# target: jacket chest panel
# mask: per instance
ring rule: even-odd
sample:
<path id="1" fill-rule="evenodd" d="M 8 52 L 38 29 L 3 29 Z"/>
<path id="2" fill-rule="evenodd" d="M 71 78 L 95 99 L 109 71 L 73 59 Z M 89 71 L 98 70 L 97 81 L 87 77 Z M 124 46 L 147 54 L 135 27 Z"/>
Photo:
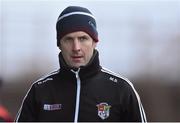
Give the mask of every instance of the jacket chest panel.
<path id="1" fill-rule="evenodd" d="M 84 81 L 82 81 L 81 86 L 80 92 L 79 111 L 78 121 L 118 121 L 119 119 L 120 114 L 119 110 L 120 108 L 118 102 L 118 95 L 117 95 L 115 90 L 108 91 L 111 87 L 110 88 L 108 84 L 107 87 L 101 87 L 101 84 L 97 84 L 93 83 L 99 81 L 92 81 L 92 77 L 91 79 Z M 76 100 L 77 86 L 75 82 L 66 81 L 62 83 L 57 85 L 50 85 L 53 87 L 49 87 L 48 91 L 47 92 L 47 88 L 45 93 L 43 93 L 44 97 L 43 99 L 41 98 L 40 106 L 40 110 L 41 112 L 39 118 L 43 121 L 52 121 L 52 119 L 55 121 L 72 121 L 74 120 L 76 104 Z"/>
<path id="2" fill-rule="evenodd" d="M 98 89 L 100 88 L 98 87 L 94 87 L 93 82 L 92 85 L 88 84 L 81 87 L 80 107 L 79 121 L 117 121 L 119 120 L 120 112 L 119 112 L 120 107 L 118 102 L 118 98 L 115 92 L 106 93 L 104 92 L 109 90 Z"/>
<path id="3" fill-rule="evenodd" d="M 49 85 L 48 88 L 44 89 L 47 91 L 40 91 L 43 92 L 42 95 L 40 95 L 38 99 L 40 113 L 39 119 L 41 119 L 41 121 L 73 121 L 75 109 L 76 95 L 76 85 L 71 81 L 58 81 L 54 84 Z M 58 83 L 57 85 L 57 82 L 61 82 L 62 83 Z"/>

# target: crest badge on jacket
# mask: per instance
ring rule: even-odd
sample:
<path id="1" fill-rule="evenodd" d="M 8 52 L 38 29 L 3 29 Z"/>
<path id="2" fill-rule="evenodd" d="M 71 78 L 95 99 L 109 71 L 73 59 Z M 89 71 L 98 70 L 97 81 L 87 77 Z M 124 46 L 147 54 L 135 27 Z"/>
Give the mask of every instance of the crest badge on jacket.
<path id="1" fill-rule="evenodd" d="M 105 120 L 104 119 L 108 118 L 110 114 L 110 110 L 111 106 L 104 102 L 102 103 L 101 103 L 97 105 L 96 105 L 98 109 L 98 115 L 101 119 Z"/>

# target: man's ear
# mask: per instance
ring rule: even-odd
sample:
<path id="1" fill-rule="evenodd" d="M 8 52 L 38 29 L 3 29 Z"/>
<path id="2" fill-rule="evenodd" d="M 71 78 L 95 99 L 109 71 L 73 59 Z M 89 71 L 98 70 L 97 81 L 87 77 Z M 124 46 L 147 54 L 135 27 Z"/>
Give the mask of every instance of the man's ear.
<path id="1" fill-rule="evenodd" d="M 93 41 L 93 45 L 95 49 L 97 46 L 97 42 Z"/>
<path id="2" fill-rule="evenodd" d="M 59 44 L 58 48 L 61 50 L 61 46 Z"/>
<path id="3" fill-rule="evenodd" d="M 61 50 L 61 44 L 59 40 L 58 48 Z"/>

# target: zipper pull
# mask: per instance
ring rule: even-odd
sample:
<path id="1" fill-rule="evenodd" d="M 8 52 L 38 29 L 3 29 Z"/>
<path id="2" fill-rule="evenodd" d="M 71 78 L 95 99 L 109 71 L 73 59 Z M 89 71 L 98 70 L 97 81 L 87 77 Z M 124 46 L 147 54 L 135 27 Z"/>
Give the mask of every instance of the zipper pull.
<path id="1" fill-rule="evenodd" d="M 76 78 L 78 79 L 79 77 L 79 73 L 80 69 L 79 67 L 77 71 L 76 71 L 72 69 L 70 70 L 74 73 L 75 73 Z"/>

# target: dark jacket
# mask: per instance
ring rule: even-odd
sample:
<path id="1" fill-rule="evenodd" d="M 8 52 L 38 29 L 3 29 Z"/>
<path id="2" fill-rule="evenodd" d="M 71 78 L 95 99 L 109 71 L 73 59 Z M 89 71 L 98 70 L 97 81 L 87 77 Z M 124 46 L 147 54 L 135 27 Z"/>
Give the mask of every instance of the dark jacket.
<path id="1" fill-rule="evenodd" d="M 32 85 L 24 99 L 21 107 L 18 113 L 16 121 L 75 121 L 73 122 L 82 121 L 98 121 L 96 122 L 105 121 L 137 121 L 142 122 L 146 121 L 146 119 L 142 105 L 140 99 L 131 82 L 124 78 L 110 71 L 103 68 L 99 65 L 99 58 L 98 53 L 99 52 L 95 51 L 93 56 L 90 61 L 88 65 L 81 67 L 78 69 L 69 68 L 64 61 L 61 52 L 59 56 L 60 65 L 60 69 L 39 80 L 32 84 Z"/>

